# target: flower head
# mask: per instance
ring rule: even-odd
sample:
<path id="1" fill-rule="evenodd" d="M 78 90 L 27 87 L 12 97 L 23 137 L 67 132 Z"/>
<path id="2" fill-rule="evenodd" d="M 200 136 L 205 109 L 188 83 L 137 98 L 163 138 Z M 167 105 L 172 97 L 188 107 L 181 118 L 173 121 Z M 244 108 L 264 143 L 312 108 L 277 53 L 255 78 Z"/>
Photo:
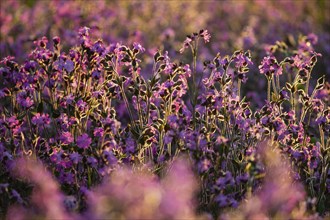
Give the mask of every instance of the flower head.
<path id="1" fill-rule="evenodd" d="M 261 63 L 261 65 L 259 65 L 260 72 L 261 74 L 265 74 L 267 77 L 271 77 L 274 75 L 281 75 L 282 73 L 282 68 L 278 63 L 275 57 L 273 56 L 266 56 L 268 57 L 264 57 Z"/>
<path id="2" fill-rule="evenodd" d="M 83 134 L 77 138 L 77 139 L 76 143 L 79 148 L 85 149 L 89 147 L 92 142 L 91 138 L 85 133 Z"/>

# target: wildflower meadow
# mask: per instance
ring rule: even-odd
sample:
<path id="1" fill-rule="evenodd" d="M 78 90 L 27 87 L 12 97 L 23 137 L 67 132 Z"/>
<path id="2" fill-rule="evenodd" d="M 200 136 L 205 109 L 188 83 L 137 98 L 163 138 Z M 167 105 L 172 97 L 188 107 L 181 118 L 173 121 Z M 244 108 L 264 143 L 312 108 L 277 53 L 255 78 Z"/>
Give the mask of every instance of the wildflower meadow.
<path id="1" fill-rule="evenodd" d="M 199 219 L 203 220 L 260 219 L 330 219 L 330 0 L 302 0 L 176 1 L 34 0 L 0 0 L 0 219 L 87 219 Z"/>

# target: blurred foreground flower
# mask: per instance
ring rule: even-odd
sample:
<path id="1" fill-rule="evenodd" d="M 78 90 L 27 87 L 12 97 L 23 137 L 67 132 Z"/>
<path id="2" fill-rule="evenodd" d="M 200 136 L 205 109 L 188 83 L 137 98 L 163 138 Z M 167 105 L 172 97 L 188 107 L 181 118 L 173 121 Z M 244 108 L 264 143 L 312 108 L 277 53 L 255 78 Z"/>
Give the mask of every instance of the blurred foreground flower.
<path id="1" fill-rule="evenodd" d="M 195 214 L 194 194 L 197 188 L 194 176 L 184 160 L 179 159 L 174 162 L 172 167 L 168 169 L 168 174 L 164 179 L 159 181 L 158 177 L 150 173 L 142 171 L 136 171 L 126 168 L 119 169 L 107 180 L 93 191 L 87 193 L 89 208 L 85 217 L 92 219 L 182 219 L 200 219 Z"/>
<path id="2" fill-rule="evenodd" d="M 299 183 L 295 182 L 292 173 L 289 161 L 285 160 L 278 149 L 276 144 L 271 144 L 268 140 L 260 143 L 257 147 L 261 159 L 265 166 L 266 175 L 265 176 L 264 183 L 261 187 L 252 197 L 247 199 L 246 203 L 242 203 L 239 209 L 227 215 L 222 216 L 223 219 L 270 219 L 313 219 L 313 217 L 307 215 L 303 202 L 305 198 L 305 192 L 303 186 Z"/>
<path id="3" fill-rule="evenodd" d="M 63 201 L 64 201 L 64 196 L 59 189 L 58 184 L 55 182 L 50 173 L 46 171 L 44 166 L 40 162 L 33 160 L 29 158 L 22 158 L 18 160 L 13 169 L 15 175 L 18 177 L 28 181 L 34 186 L 33 192 L 31 197 L 32 207 L 26 208 L 15 206 L 10 208 L 8 212 L 7 219 L 73 219 L 66 213 Z"/>

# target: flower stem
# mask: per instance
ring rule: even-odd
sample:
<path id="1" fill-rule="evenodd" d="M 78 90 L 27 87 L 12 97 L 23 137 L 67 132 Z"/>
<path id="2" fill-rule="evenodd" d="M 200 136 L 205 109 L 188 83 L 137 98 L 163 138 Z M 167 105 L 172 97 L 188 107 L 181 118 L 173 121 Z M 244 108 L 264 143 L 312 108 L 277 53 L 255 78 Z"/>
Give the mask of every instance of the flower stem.
<path id="1" fill-rule="evenodd" d="M 241 96 L 240 95 L 241 91 L 240 93 L 241 87 L 241 79 L 238 79 L 238 86 L 237 84 L 238 88 L 238 94 L 237 94 L 239 97 L 239 101 Z"/>
<path id="2" fill-rule="evenodd" d="M 268 79 L 267 93 L 267 99 L 270 103 L 270 99 L 271 85 L 271 81 L 272 80 Z"/>
<path id="3" fill-rule="evenodd" d="M 277 89 L 275 83 L 275 79 L 276 78 L 272 77 L 272 81 L 273 89 L 277 98 L 278 95 Z"/>

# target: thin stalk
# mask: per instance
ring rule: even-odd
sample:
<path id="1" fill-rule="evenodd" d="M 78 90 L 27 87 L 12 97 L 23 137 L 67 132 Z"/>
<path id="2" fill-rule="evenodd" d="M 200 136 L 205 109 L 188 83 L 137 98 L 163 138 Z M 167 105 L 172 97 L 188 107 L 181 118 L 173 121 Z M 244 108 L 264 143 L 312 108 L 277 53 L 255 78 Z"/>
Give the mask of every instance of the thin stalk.
<path id="1" fill-rule="evenodd" d="M 271 87 L 271 81 L 272 80 L 268 79 L 267 93 L 267 99 L 270 103 L 270 99 Z"/>
<path id="2" fill-rule="evenodd" d="M 312 66 L 311 70 L 308 72 L 306 85 L 305 90 L 305 92 L 308 96 L 309 88 L 309 82 L 311 77 L 311 73 L 313 69 L 314 66 Z"/>
<path id="3" fill-rule="evenodd" d="M 324 132 L 321 125 L 319 125 L 320 138 L 321 142 L 322 148 L 325 149 L 325 143 Z"/>
<path id="4" fill-rule="evenodd" d="M 280 84 L 279 75 L 276 75 L 276 86 L 278 91 L 280 91 Z"/>
<path id="5" fill-rule="evenodd" d="M 238 79 L 238 85 L 237 83 L 238 89 L 238 91 L 239 101 L 241 97 L 240 95 L 242 93 L 240 92 L 241 90 L 241 79 Z"/>
<path id="6" fill-rule="evenodd" d="M 196 93 L 196 87 L 195 80 L 197 60 L 197 51 L 193 49 L 193 72 L 192 76 L 193 82 L 192 91 L 193 89 L 192 94 L 192 101 L 193 113 L 192 111 L 193 115 L 193 123 L 195 127 L 196 121 L 196 117 L 195 113 L 196 109 L 195 110 L 196 104 L 196 97 L 195 99 Z"/>
<path id="7" fill-rule="evenodd" d="M 124 101 L 129 114 L 130 119 L 134 127 L 136 127 L 135 122 L 133 116 L 133 115 L 129 106 L 129 103 L 127 98 L 122 84 L 121 83 L 120 88 Z"/>
<path id="8" fill-rule="evenodd" d="M 161 133 L 160 131 L 159 140 L 160 152 L 159 157 L 163 154 L 164 148 L 164 144 L 163 140 L 164 138 L 164 129 L 162 129 Z"/>
<path id="9" fill-rule="evenodd" d="M 133 115 L 129 106 L 129 103 L 127 98 L 123 87 L 123 83 L 121 81 L 119 87 L 125 103 L 126 107 L 128 111 L 131 123 L 132 123 L 134 128 L 136 128 L 136 125 L 134 120 Z M 117 64 L 118 62 L 116 58 L 116 63 L 114 65 L 114 71 L 118 80 L 119 81 L 120 81 L 120 77 L 118 72 L 117 69 Z"/>
<path id="10" fill-rule="evenodd" d="M 275 83 L 275 77 L 272 77 L 272 81 L 273 89 L 275 93 L 276 97 L 278 97 L 278 94 L 277 89 Z"/>

